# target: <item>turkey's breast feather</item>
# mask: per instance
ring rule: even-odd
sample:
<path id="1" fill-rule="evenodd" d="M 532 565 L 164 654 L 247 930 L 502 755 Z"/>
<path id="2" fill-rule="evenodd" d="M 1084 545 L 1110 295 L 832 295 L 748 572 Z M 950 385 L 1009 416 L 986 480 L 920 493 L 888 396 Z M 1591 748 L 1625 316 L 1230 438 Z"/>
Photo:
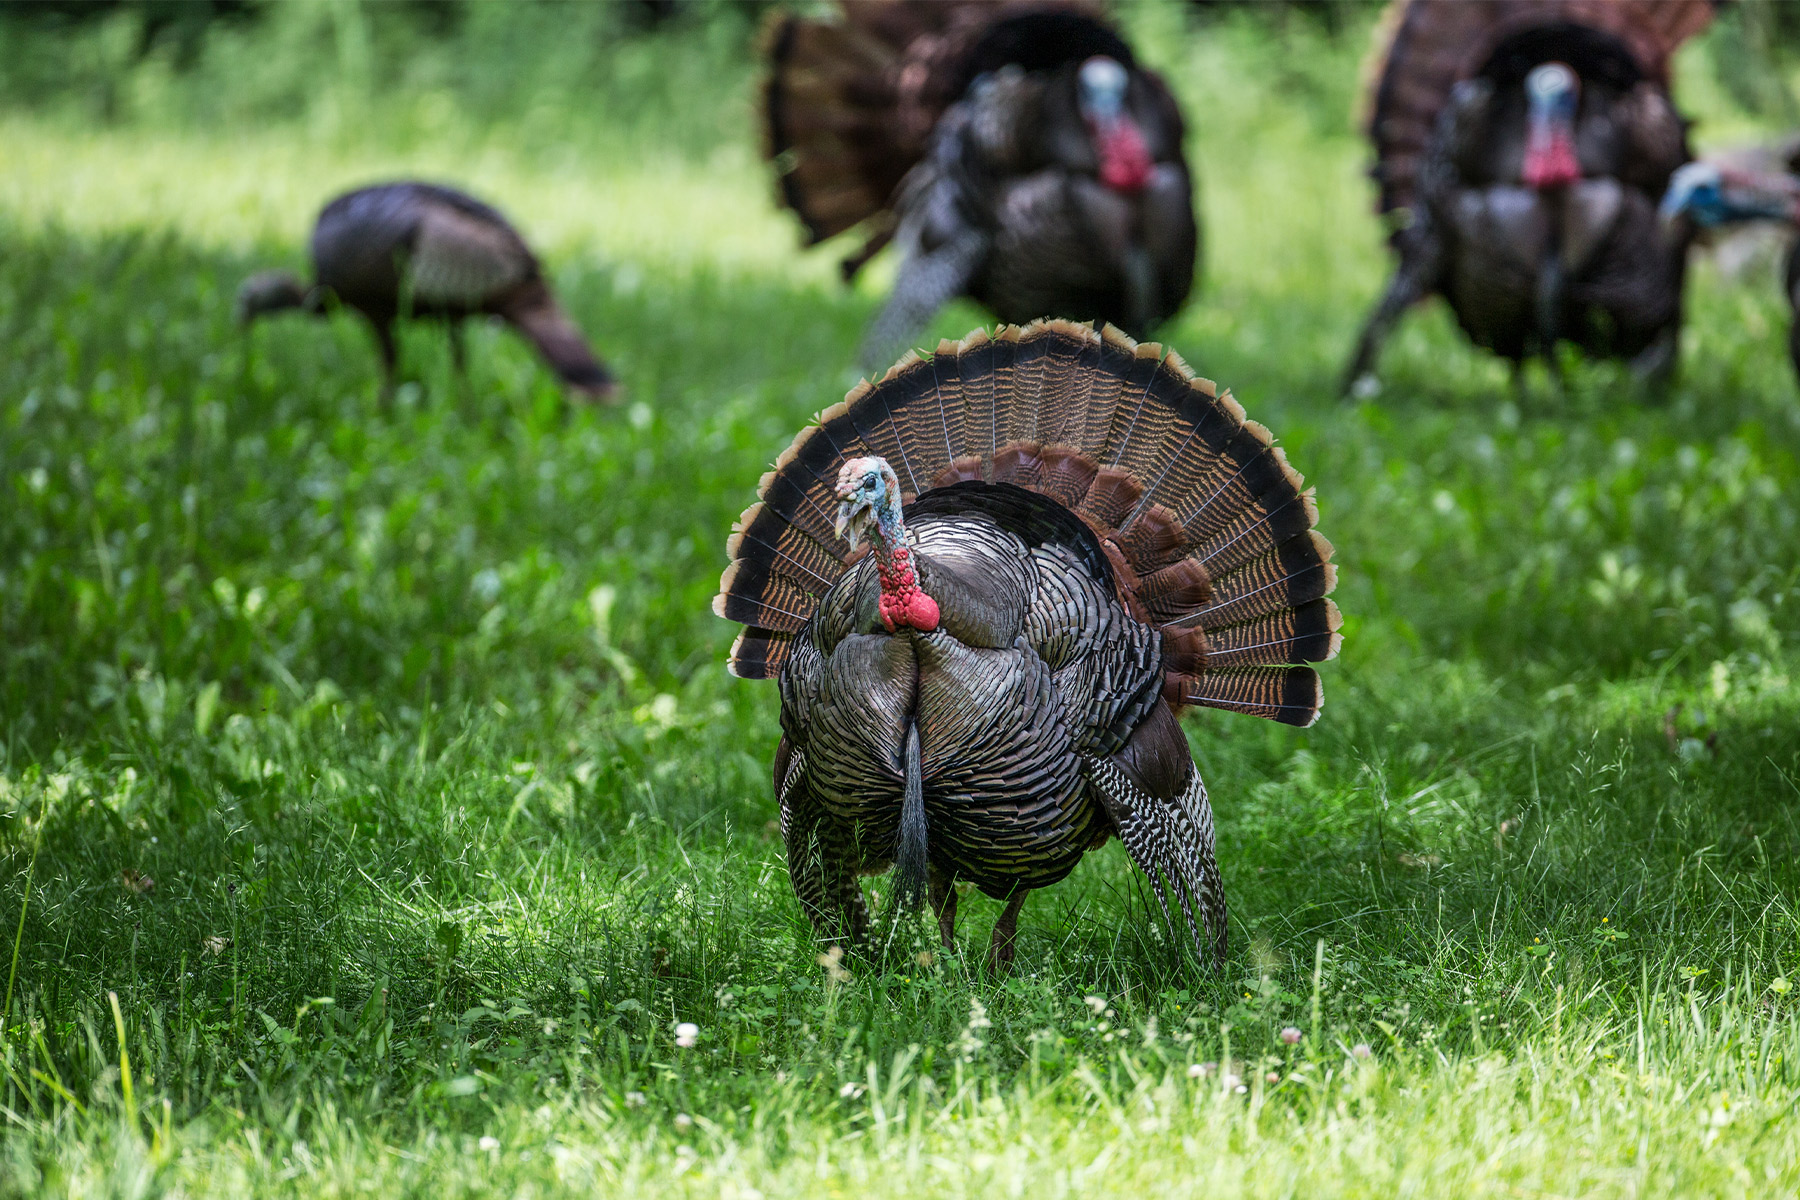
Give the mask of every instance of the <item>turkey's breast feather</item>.
<path id="1" fill-rule="evenodd" d="M 1129 617 L 1073 553 L 1053 543 L 1031 547 L 981 514 L 930 515 L 909 526 L 922 588 L 940 604 L 941 624 L 931 633 L 885 631 L 876 608 L 880 582 L 870 557 L 856 564 L 833 586 L 809 626 L 800 633 L 781 677 L 783 732 L 803 754 L 810 792 L 833 817 L 852 826 L 867 869 L 878 869 L 892 853 L 904 785 L 901 752 L 909 722 L 920 732 L 932 866 L 996 894 L 1058 882 L 1112 826 L 1081 771 L 1083 754 L 1113 752 L 1156 704 L 1161 682 L 1159 633 Z"/>

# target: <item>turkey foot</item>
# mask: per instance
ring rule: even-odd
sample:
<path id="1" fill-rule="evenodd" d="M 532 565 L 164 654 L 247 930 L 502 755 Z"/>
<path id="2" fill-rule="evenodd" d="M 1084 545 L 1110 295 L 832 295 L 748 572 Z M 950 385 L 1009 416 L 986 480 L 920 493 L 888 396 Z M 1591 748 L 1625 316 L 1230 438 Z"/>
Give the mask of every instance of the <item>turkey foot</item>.
<path id="1" fill-rule="evenodd" d="M 941 940 L 945 950 L 954 952 L 955 946 L 954 937 L 958 895 L 950 878 L 933 870 L 930 875 L 929 886 L 929 902 L 937 917 Z"/>
<path id="2" fill-rule="evenodd" d="M 1013 960 L 1017 918 L 1030 889 L 1020 889 L 1014 892 L 994 927 L 988 955 L 988 964 L 990 969 L 997 972 L 1009 972 Z"/>

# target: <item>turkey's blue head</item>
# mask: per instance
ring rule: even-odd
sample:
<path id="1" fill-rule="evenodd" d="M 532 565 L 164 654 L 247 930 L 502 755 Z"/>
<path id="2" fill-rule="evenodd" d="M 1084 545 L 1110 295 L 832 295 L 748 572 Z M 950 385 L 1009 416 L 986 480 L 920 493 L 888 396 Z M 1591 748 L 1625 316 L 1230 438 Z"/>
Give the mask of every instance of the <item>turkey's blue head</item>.
<path id="1" fill-rule="evenodd" d="M 908 628 L 927 633 L 938 629 L 941 615 L 938 603 L 921 589 L 904 531 L 898 478 L 887 461 L 878 455 L 849 459 L 840 470 L 835 494 L 840 502 L 835 527 L 854 549 L 864 534 L 874 527 L 873 551 L 880 583 L 879 615 L 890 634 Z"/>
<path id="2" fill-rule="evenodd" d="M 1689 162 L 1674 172 L 1658 210 L 1664 221 L 1673 221 L 1684 215 L 1705 228 L 1754 220 L 1800 221 L 1800 180 L 1784 175 L 1777 176 L 1730 170 L 1709 162 Z"/>
<path id="3" fill-rule="evenodd" d="M 1571 68 L 1559 62 L 1546 62 L 1534 68 L 1526 77 L 1525 86 L 1528 108 L 1527 140 L 1522 173 L 1525 185 L 1539 189 L 1565 187 L 1581 180 L 1581 170 L 1575 147 L 1575 119 L 1580 89 L 1579 78 Z"/>
<path id="4" fill-rule="evenodd" d="M 1117 60 L 1106 56 L 1095 56 L 1084 61 L 1078 72 L 1079 107 L 1094 143 L 1099 163 L 1100 181 L 1110 189 L 1129 194 L 1140 192 L 1149 184 L 1154 166 L 1143 133 L 1126 109 L 1130 73 Z"/>
<path id="5" fill-rule="evenodd" d="M 836 532 L 855 548 L 872 528 L 890 548 L 897 548 L 902 541 L 900 490 L 896 474 L 886 460 L 878 456 L 851 458 L 840 469 L 835 493 L 839 503 L 836 519 Z"/>

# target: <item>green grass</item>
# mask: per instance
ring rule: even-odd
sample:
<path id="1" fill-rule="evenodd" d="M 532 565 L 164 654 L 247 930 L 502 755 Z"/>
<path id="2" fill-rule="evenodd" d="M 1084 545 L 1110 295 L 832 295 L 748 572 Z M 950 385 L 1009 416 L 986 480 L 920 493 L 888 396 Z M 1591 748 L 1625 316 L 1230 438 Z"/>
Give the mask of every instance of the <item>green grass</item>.
<path id="1" fill-rule="evenodd" d="M 261 52 L 284 64 L 317 33 L 316 9 L 218 38 L 195 83 L 153 62 L 119 76 L 103 123 L 78 95 L 0 112 L 0 925 L 23 933 L 0 1045 L 0 1191 L 19 1194 L 1369 1195 L 1778 1195 L 1800 1189 L 1800 902 L 1800 417 L 1775 288 L 1697 271 L 1681 382 L 1666 405 L 1645 407 L 1612 366 L 1578 366 L 1561 398 L 1538 378 L 1523 406 L 1438 310 L 1413 316 L 1389 352 L 1381 398 L 1358 408 L 1329 398 L 1334 375 L 1385 267 L 1348 113 L 1361 42 L 1236 20 L 1187 30 L 1172 7 L 1129 14 L 1188 102 L 1209 244 L 1204 287 L 1166 339 L 1274 430 L 1313 483 L 1341 565 L 1346 651 L 1326 669 L 1326 715 L 1303 734 L 1213 712 L 1187 722 L 1217 809 L 1235 950 L 1219 980 L 1178 959 L 1116 844 L 1026 905 L 1017 972 L 997 979 L 960 955 L 822 967 L 786 880 L 768 787 L 777 696 L 722 669 L 731 629 L 709 615 L 726 533 L 766 464 L 810 413 L 836 400 L 885 276 L 843 293 L 828 252 L 801 257 L 751 149 L 744 38 L 717 24 L 621 42 L 605 60 L 640 85 L 585 113 L 577 62 L 494 98 L 423 50 L 365 122 L 343 118 L 345 87 L 374 87 L 348 36 L 308 104 L 282 109 L 274 68 L 238 111 L 212 94 Z M 298 262 L 309 215 L 334 187 L 413 170 L 462 180 L 511 211 L 542 248 L 567 301 L 631 389 L 623 410 L 571 412 L 515 339 L 480 330 L 461 385 L 434 330 L 406 338 L 414 381 L 383 416 L 371 343 L 354 322 L 271 321 L 246 339 L 229 324 L 231 290 L 255 266 Z M 1683 67 L 1710 133 L 1748 130 L 1695 59 Z M 977 950 L 997 907 L 974 896 L 963 924 Z M 959 307 L 932 332 L 962 334 L 981 314 Z"/>

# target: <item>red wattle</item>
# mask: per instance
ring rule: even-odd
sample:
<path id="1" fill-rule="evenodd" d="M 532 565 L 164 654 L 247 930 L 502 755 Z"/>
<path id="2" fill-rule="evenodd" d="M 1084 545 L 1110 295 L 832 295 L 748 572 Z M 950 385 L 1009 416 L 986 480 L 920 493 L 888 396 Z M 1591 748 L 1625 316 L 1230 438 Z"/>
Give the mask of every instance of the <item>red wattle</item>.
<path id="1" fill-rule="evenodd" d="M 1568 186 L 1579 181 L 1583 175 L 1571 139 L 1559 132 L 1541 140 L 1534 138 L 1527 150 L 1522 174 L 1524 183 L 1532 188 L 1543 189 Z"/>
<path id="2" fill-rule="evenodd" d="M 906 592 L 881 595 L 878 609 L 885 626 L 891 633 L 902 627 L 909 627 L 922 632 L 931 632 L 937 628 L 940 620 L 940 610 L 936 602 L 923 592 L 913 588 Z"/>
<path id="3" fill-rule="evenodd" d="M 1154 172 L 1154 164 L 1141 132 L 1132 121 L 1122 119 L 1099 135 L 1100 181 L 1110 189 L 1129 194 L 1141 192 L 1148 186 Z"/>
<path id="4" fill-rule="evenodd" d="M 903 626 L 923 632 L 931 632 L 939 626 L 940 608 L 933 599 L 918 588 L 915 574 L 910 563 L 910 554 L 905 548 L 900 548 L 878 558 L 877 567 L 882 589 L 877 610 L 886 629 L 892 633 Z"/>

